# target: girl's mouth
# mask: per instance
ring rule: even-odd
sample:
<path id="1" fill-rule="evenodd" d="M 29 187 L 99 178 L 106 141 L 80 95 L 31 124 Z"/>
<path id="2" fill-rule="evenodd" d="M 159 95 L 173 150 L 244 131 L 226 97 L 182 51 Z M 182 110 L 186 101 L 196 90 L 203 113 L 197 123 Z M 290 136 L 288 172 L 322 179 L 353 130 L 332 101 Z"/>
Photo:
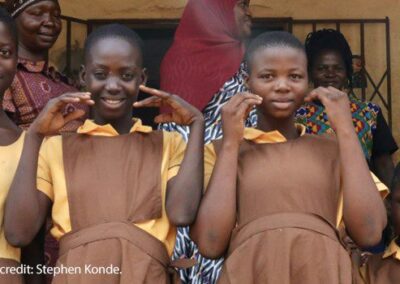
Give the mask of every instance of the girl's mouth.
<path id="1" fill-rule="evenodd" d="M 101 98 L 101 102 L 108 108 L 113 109 L 119 108 L 120 107 L 125 103 L 126 99 L 122 98 L 121 99 L 113 98 Z"/>

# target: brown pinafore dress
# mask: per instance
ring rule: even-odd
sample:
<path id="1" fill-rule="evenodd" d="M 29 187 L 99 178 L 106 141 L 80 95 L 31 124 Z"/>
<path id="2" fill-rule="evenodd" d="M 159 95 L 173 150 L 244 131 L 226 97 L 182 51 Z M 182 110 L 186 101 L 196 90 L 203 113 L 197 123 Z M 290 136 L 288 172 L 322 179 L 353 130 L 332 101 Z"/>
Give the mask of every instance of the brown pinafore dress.
<path id="1" fill-rule="evenodd" d="M 245 140 L 241 146 L 238 159 L 237 197 L 238 202 L 237 221 L 237 228 L 233 231 L 227 256 L 218 283 L 309 284 L 347 284 L 352 282 L 351 262 L 348 254 L 340 242 L 335 227 L 340 188 L 339 155 L 337 144 L 333 137 L 329 138 L 307 134 L 294 140 L 282 143 L 266 144 L 258 144 Z"/>
<path id="2" fill-rule="evenodd" d="M 382 257 L 383 253 L 374 255 L 369 258 L 367 264 L 367 275 L 366 273 L 367 280 L 364 282 L 367 284 L 396 284 L 400 283 L 400 261 L 391 257 L 383 259 Z"/>
<path id="3" fill-rule="evenodd" d="M 57 268 L 68 267 L 81 267 L 80 273 L 63 273 L 54 277 L 53 283 L 108 283 L 171 283 L 173 277 L 176 282 L 176 273 L 169 267 L 170 261 L 165 245 L 156 238 L 132 224 L 154 219 L 160 218 L 162 213 L 161 180 L 161 166 L 163 146 L 162 132 L 140 133 L 110 137 L 93 136 L 76 134 L 63 136 L 63 155 L 70 215 L 72 230 L 60 239 L 60 257 L 57 263 Z M 98 268 L 111 266 L 119 268 L 120 273 L 116 271 L 103 273 Z"/>
<path id="4" fill-rule="evenodd" d="M 16 274 L 6 273 L 5 269 L 8 268 L 17 268 L 21 266 L 21 264 L 15 260 L 3 258 L 0 258 L 0 267 L 4 270 L 4 274 L 0 274 L 0 284 L 21 284 L 25 283 L 23 274 Z"/>

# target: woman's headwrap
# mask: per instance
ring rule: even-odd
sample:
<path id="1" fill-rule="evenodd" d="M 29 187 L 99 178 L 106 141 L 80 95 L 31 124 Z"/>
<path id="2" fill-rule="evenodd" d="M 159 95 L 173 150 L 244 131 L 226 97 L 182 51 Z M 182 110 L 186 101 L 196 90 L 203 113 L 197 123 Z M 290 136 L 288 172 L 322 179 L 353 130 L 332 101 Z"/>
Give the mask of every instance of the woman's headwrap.
<path id="1" fill-rule="evenodd" d="M 173 43 L 163 60 L 160 71 L 161 89 L 178 95 L 201 110 L 205 107 L 212 97 L 238 70 L 244 54 L 244 46 L 240 39 L 234 16 L 234 6 L 238 0 L 189 0 L 177 29 Z"/>
<path id="2" fill-rule="evenodd" d="M 5 3 L 5 7 L 12 17 L 15 18 L 25 9 L 29 6 L 45 0 L 6 0 Z M 52 0 L 50 1 L 59 2 L 56 0 Z"/>

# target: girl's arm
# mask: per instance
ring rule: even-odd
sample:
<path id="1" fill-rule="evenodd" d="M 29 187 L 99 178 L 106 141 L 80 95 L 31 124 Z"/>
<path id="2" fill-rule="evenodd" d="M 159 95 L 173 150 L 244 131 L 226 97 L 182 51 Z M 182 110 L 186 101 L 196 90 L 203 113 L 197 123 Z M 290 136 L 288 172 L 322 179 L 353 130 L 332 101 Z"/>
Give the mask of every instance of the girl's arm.
<path id="1" fill-rule="evenodd" d="M 192 224 L 196 217 L 202 194 L 203 185 L 204 149 L 203 143 L 204 139 L 204 119 L 201 112 L 178 96 L 169 94 L 165 92 L 143 86 L 139 89 L 153 96 L 144 100 L 134 104 L 135 107 L 153 107 L 168 106 L 172 109 L 172 113 L 161 114 L 155 118 L 155 123 L 161 123 L 174 122 L 181 125 L 185 125 L 190 127 L 190 134 L 183 160 L 177 175 L 168 181 L 166 197 L 166 211 L 170 222 L 176 226 L 186 226 Z"/>
<path id="2" fill-rule="evenodd" d="M 197 218 L 195 223 L 191 228 L 190 234 L 192 238 L 197 244 L 202 255 L 209 258 L 217 258 L 222 256 L 227 249 L 232 231 L 236 224 L 236 206 L 237 202 L 236 197 L 236 189 L 238 158 L 240 143 L 243 138 L 244 126 L 244 122 L 246 115 L 253 106 L 261 103 L 261 97 L 251 94 L 235 95 L 222 109 L 223 130 L 224 136 L 218 154 L 213 172 L 205 194 L 202 200 Z"/>
<path id="3" fill-rule="evenodd" d="M 6 201 L 4 218 L 5 234 L 8 241 L 12 246 L 21 247 L 28 245 L 34 238 L 43 224 L 51 204 L 50 199 L 44 194 L 37 190 L 36 184 L 37 180 L 38 156 L 39 150 L 44 136 L 56 134 L 66 123 L 84 115 L 84 111 L 78 110 L 65 116 L 62 114 L 62 110 L 67 103 L 81 103 L 93 104 L 89 94 L 85 93 L 74 93 L 62 95 L 49 101 L 45 108 L 26 132 L 23 150 L 20 159 L 18 167 Z"/>
<path id="4" fill-rule="evenodd" d="M 381 238 L 382 232 L 386 225 L 386 213 L 384 205 L 372 178 L 353 125 L 351 116 L 350 105 L 347 94 L 340 91 L 332 87 L 324 88 L 321 87 L 312 91 L 306 100 L 310 101 L 317 98 L 325 106 L 328 117 L 332 127 L 336 132 L 340 154 L 341 178 L 344 202 L 343 209 L 343 217 L 347 230 L 354 241 L 361 247 L 369 247 L 378 243 Z"/>

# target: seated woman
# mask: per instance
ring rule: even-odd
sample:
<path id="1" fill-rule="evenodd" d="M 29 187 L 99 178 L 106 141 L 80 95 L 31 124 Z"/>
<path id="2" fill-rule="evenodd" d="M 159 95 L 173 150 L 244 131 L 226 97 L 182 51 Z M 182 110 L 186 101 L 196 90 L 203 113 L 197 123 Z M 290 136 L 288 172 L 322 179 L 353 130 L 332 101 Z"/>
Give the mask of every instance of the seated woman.
<path id="1" fill-rule="evenodd" d="M 340 32 L 330 29 L 326 29 L 310 33 L 307 37 L 305 45 L 308 59 L 308 67 L 311 81 L 315 88 L 322 86 L 327 87 L 331 86 L 348 94 L 354 127 L 360 141 L 365 156 L 369 163 L 371 169 L 378 177 L 383 182 L 389 186 L 393 174 L 394 166 L 391 156 L 398 148 L 396 143 L 378 105 L 371 102 L 365 102 L 361 101 L 353 94 L 351 89 L 352 75 L 352 53 L 348 43 L 344 37 Z M 298 122 L 306 125 L 308 133 L 321 134 L 331 131 L 330 123 L 324 106 L 318 102 L 312 102 L 305 105 L 298 110 L 296 116 Z"/>

